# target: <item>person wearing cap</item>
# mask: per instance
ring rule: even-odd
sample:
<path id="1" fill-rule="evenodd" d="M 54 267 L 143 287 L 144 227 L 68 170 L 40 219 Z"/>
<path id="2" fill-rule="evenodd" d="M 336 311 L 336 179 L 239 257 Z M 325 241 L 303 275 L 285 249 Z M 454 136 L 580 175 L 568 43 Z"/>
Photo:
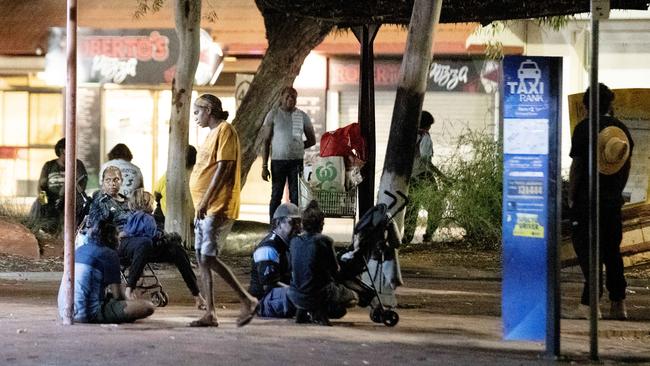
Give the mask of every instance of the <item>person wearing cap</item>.
<path id="1" fill-rule="evenodd" d="M 603 295 L 602 264 L 604 264 L 607 274 L 605 282 L 611 304 L 609 316 L 611 319 L 624 320 L 628 318 L 625 303 L 625 292 L 627 284 L 624 275 L 624 269 L 620 249 L 622 234 L 621 208 L 624 203 L 622 193 L 629 176 L 634 143 L 627 127 L 612 115 L 613 93 L 605 84 L 599 83 L 600 105 L 600 131 L 598 137 L 598 164 L 600 189 L 599 234 L 600 241 L 599 296 Z M 589 118 L 581 121 L 574 129 L 570 154 L 573 160 L 570 169 L 569 192 L 569 205 L 571 212 L 573 246 L 585 279 L 580 303 L 574 313 L 566 314 L 566 317 L 577 318 L 588 318 L 589 310 L 589 231 L 588 227 L 589 211 L 588 163 L 589 149 Z M 583 97 L 584 108 L 589 109 L 590 92 L 588 88 Z"/>
<path id="2" fill-rule="evenodd" d="M 212 271 L 216 272 L 237 294 L 241 303 L 241 308 L 237 323 L 239 327 L 249 323 L 255 315 L 258 304 L 258 300 L 247 292 L 234 275 L 229 267 L 217 257 L 223 246 L 235 220 L 239 214 L 241 181 L 240 176 L 241 155 L 238 134 L 234 127 L 227 122 L 228 112 L 223 111 L 221 101 L 215 95 L 203 94 L 194 103 L 193 117 L 199 127 L 209 127 L 210 131 L 199 151 L 196 163 L 191 175 L 189 185 L 196 212 L 195 229 L 195 250 L 201 274 L 202 292 L 206 299 L 206 313 L 199 319 L 190 323 L 191 327 L 218 326 L 214 303 Z"/>
<path id="3" fill-rule="evenodd" d="M 263 180 L 268 181 L 270 176 L 272 183 L 272 190 L 269 211 L 271 220 L 276 208 L 280 205 L 284 191 L 285 184 L 288 184 L 290 202 L 298 205 L 298 177 L 303 169 L 304 150 L 314 145 L 316 141 L 313 126 L 309 117 L 304 111 L 296 108 L 297 92 L 292 86 L 286 86 L 281 93 L 279 107 L 272 108 L 265 117 L 262 133 L 262 154 L 263 158 L 262 176 Z M 268 163 L 269 154 L 271 158 L 271 168 L 269 172 Z M 303 134 L 307 139 L 303 141 Z"/>
<path id="4" fill-rule="evenodd" d="M 256 247 L 251 259 L 251 275 L 249 291 L 259 299 L 260 305 L 258 312 L 261 317 L 291 318 L 295 313 L 295 308 L 287 296 L 291 279 L 291 264 L 289 252 L 291 239 L 301 232 L 301 216 L 299 208 L 294 203 L 285 203 L 278 206 L 272 217 L 272 228 L 270 232 Z"/>

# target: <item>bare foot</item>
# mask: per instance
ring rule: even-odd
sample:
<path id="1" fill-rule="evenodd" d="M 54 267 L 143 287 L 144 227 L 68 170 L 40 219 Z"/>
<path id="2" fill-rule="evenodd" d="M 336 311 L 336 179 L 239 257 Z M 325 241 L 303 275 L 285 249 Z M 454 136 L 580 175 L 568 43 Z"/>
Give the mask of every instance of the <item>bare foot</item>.
<path id="1" fill-rule="evenodd" d="M 258 300 L 253 298 L 247 302 L 242 302 L 241 309 L 239 317 L 237 319 L 237 326 L 242 327 L 248 324 L 253 318 L 256 314 L 259 306 Z"/>
<path id="2" fill-rule="evenodd" d="M 198 296 L 194 296 L 195 304 L 196 308 L 200 310 L 206 310 L 206 304 L 204 298 L 199 294 Z"/>
<path id="3" fill-rule="evenodd" d="M 193 321 L 188 324 L 191 327 L 218 327 L 218 322 L 216 316 L 215 316 L 211 314 L 205 314 L 205 315 L 197 320 Z"/>
<path id="4" fill-rule="evenodd" d="M 131 288 L 130 287 L 126 287 L 125 290 L 125 298 L 128 300 L 136 300 L 136 298 L 135 294 Z"/>

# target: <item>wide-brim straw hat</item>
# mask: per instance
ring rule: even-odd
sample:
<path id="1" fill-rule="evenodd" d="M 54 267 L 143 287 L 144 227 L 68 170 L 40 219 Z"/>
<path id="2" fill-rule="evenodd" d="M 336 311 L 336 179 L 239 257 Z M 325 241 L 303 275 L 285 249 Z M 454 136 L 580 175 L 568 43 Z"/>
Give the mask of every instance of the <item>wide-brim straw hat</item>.
<path id="1" fill-rule="evenodd" d="M 628 137 L 621 128 L 613 126 L 609 126 L 600 131 L 598 138 L 598 151 L 599 155 L 598 168 L 600 173 L 606 175 L 613 175 L 619 171 L 627 161 L 630 155 L 630 146 Z"/>

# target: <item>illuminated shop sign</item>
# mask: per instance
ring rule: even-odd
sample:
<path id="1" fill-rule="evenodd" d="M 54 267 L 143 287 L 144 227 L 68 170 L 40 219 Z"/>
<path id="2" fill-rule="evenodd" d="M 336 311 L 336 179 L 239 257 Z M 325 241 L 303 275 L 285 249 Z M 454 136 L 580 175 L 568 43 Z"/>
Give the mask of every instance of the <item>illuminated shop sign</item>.
<path id="1" fill-rule="evenodd" d="M 171 83 L 175 73 L 175 66 L 179 50 L 179 42 L 174 30 L 167 29 L 110 30 L 81 28 L 78 33 L 78 81 L 90 83 L 141 84 L 152 84 Z M 214 84 L 222 67 L 223 51 L 212 39 L 208 32 L 201 30 L 200 35 L 201 48 L 195 80 L 196 85 Z M 50 33 L 49 48 L 46 57 L 46 69 L 44 77 L 50 84 L 63 85 L 65 74 L 65 28 L 52 28 Z"/>
<path id="2" fill-rule="evenodd" d="M 474 59 L 434 59 L 429 68 L 427 86 L 427 91 L 480 93 L 492 93 L 497 90 L 499 78 L 499 63 L 491 60 Z M 344 90 L 356 88 L 359 83 L 359 61 L 352 59 L 332 59 L 329 67 L 330 83 L 330 88 L 336 90 Z M 395 89 L 399 79 L 400 60 L 375 60 L 374 82 L 375 88 L 379 90 Z"/>

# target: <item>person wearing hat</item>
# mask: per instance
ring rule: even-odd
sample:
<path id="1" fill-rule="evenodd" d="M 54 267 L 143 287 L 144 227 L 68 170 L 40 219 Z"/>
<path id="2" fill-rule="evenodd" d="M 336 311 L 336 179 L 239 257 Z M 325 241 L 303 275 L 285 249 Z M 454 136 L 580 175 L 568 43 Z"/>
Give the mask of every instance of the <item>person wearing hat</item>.
<path id="1" fill-rule="evenodd" d="M 291 265 L 289 251 L 291 239 L 301 232 L 301 215 L 300 210 L 294 203 L 283 203 L 277 207 L 272 217 L 272 228 L 269 234 L 261 240 L 254 250 L 251 261 L 251 274 L 249 292 L 259 299 L 260 305 L 257 313 L 263 317 L 290 318 L 295 314 L 295 307 L 289 300 L 287 295 L 291 278 Z"/>
<path id="2" fill-rule="evenodd" d="M 222 110 L 222 103 L 215 95 L 203 94 L 194 102 L 193 117 L 199 127 L 207 127 L 211 130 L 198 152 L 196 163 L 191 175 L 189 185 L 196 212 L 195 226 L 195 250 L 201 274 L 202 288 L 206 302 L 206 312 L 201 318 L 190 323 L 190 326 L 202 327 L 207 326 L 218 326 L 214 304 L 212 271 L 216 272 L 237 294 L 241 303 L 241 311 L 236 323 L 239 327 L 249 323 L 255 315 L 258 304 L 257 299 L 249 294 L 240 283 L 226 264 L 217 257 L 223 246 L 235 220 L 239 214 L 241 184 L 240 179 L 241 156 L 238 134 L 234 127 L 226 121 L 229 113 Z"/>
<path id="3" fill-rule="evenodd" d="M 600 241 L 599 296 L 603 295 L 602 264 L 604 264 L 607 272 L 606 285 L 611 303 L 609 317 L 613 319 L 622 320 L 628 319 L 625 304 L 625 292 L 627 284 L 624 275 L 624 269 L 620 249 L 622 234 L 621 208 L 624 203 L 622 193 L 629 176 L 634 143 L 627 127 L 612 115 L 613 93 L 605 84 L 599 83 L 600 105 L 600 131 L 598 137 L 598 164 L 600 189 L 599 234 Z M 588 159 L 589 153 L 589 118 L 581 121 L 574 129 L 570 154 L 573 159 L 570 170 L 569 193 L 569 205 L 571 212 L 573 246 L 585 279 L 580 303 L 574 313 L 566 315 L 572 318 L 588 318 L 589 310 L 589 235 L 588 223 L 589 215 Z M 588 110 L 590 99 L 590 92 L 588 88 L 583 97 L 583 104 Z"/>

